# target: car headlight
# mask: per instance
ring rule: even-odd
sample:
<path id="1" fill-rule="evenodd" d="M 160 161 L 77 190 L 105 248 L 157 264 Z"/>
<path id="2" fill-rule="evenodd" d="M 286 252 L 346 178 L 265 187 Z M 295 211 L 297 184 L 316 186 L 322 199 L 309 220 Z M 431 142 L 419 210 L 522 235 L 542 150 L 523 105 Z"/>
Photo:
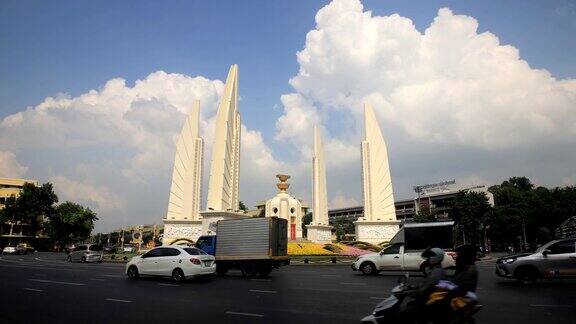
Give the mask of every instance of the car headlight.
<path id="1" fill-rule="evenodd" d="M 507 259 L 503 259 L 502 262 L 502 263 L 509 264 L 510 264 L 516 261 L 516 258 L 505 258 Z"/>

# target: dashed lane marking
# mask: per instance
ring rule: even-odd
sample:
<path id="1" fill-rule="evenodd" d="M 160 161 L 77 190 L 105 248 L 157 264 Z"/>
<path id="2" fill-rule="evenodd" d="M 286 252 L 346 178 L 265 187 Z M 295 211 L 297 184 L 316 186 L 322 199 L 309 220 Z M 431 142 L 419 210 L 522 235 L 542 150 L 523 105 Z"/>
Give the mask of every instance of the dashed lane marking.
<path id="1" fill-rule="evenodd" d="M 255 278 L 257 279 L 249 279 L 252 281 L 269 282 L 273 281 L 270 279 L 259 279 Z"/>
<path id="2" fill-rule="evenodd" d="M 106 279 L 96 278 L 91 278 L 88 280 L 93 281 L 106 281 Z"/>
<path id="3" fill-rule="evenodd" d="M 124 276 L 120 275 L 110 275 L 104 274 L 102 275 L 98 275 L 101 276 L 105 277 L 120 278 L 124 278 Z"/>
<path id="4" fill-rule="evenodd" d="M 252 317 L 264 317 L 264 315 L 260 314 L 249 313 L 237 312 L 232 311 L 228 311 L 224 314 L 233 315 L 247 316 Z"/>
<path id="5" fill-rule="evenodd" d="M 277 291 L 265 290 L 257 290 L 251 289 L 248 291 L 258 293 L 268 293 L 273 294 L 277 293 Z"/>
<path id="6" fill-rule="evenodd" d="M 23 290 L 38 292 L 42 292 L 44 291 L 40 289 L 30 288 L 23 288 Z"/>
<path id="7" fill-rule="evenodd" d="M 365 283 L 354 283 L 346 282 L 342 282 L 339 284 L 346 285 L 354 285 L 363 286 L 367 284 Z"/>
<path id="8" fill-rule="evenodd" d="M 160 283 L 158 283 L 158 285 L 163 286 L 178 287 L 181 285 L 176 284 Z"/>
<path id="9" fill-rule="evenodd" d="M 319 275 L 322 277 L 341 277 L 341 275 L 327 274 L 323 274 L 325 275 Z"/>
<path id="10" fill-rule="evenodd" d="M 130 303 L 133 301 L 119 299 L 109 298 L 104 299 L 107 301 L 116 302 L 126 303 Z"/>
<path id="11" fill-rule="evenodd" d="M 29 279 L 27 280 L 32 281 L 46 283 L 50 283 L 66 285 L 78 286 L 82 286 L 86 284 L 82 283 L 66 282 L 59 281 L 56 281 L 40 279 Z"/>

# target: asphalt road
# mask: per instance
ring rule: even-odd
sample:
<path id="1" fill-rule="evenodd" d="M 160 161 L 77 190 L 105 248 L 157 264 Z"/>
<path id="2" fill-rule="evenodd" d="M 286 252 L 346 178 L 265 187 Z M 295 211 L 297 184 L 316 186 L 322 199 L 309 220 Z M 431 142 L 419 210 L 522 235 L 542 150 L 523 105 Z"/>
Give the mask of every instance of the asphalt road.
<path id="1" fill-rule="evenodd" d="M 357 323 L 361 317 L 370 313 L 374 305 L 387 296 L 397 280 L 397 275 L 382 275 L 370 277 L 359 275 L 346 266 L 315 265 L 289 266 L 273 272 L 269 279 L 245 279 L 237 272 L 231 271 L 227 277 L 199 280 L 176 284 L 168 279 L 151 278 L 131 281 L 124 276 L 124 264 L 95 264 L 65 263 L 65 254 L 37 253 L 33 255 L 0 257 L 0 323 L 129 323 L 177 323 L 181 322 L 212 323 Z M 480 263 L 481 279 L 478 293 L 484 308 L 476 317 L 478 323 L 571 323 L 576 317 L 576 280 L 571 280 L 540 283 L 533 287 L 519 287 L 514 282 L 499 279 L 494 275 L 492 262 Z M 415 283 L 420 279 L 413 277 Z"/>

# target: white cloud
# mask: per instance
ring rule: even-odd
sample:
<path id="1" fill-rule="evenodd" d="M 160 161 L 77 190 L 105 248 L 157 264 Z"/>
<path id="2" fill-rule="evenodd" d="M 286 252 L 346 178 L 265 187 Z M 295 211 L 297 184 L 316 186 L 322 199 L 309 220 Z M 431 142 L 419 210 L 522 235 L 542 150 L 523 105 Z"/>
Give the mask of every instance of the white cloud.
<path id="1" fill-rule="evenodd" d="M 215 113 L 223 87 L 222 81 L 157 71 L 130 86 L 122 79 L 111 79 L 100 90 L 92 90 L 75 97 L 63 94 L 45 99 L 36 106 L 6 117 L 0 121 L 0 149 L 9 151 L 1 155 L 0 171 L 17 175 L 24 173 L 27 169 L 19 165 L 10 150 L 18 150 L 18 155 L 35 157 L 38 152 L 42 152 L 42 160 L 32 160 L 30 167 L 35 177 L 53 182 L 61 198 L 85 202 L 97 210 L 102 221 L 97 224 L 97 228 L 148 222 L 160 222 L 165 213 L 169 188 L 169 178 L 174 156 L 176 135 L 180 132 L 186 113 L 196 99 L 201 101 L 201 135 L 205 140 L 205 181 L 209 175 Z M 262 182 L 273 182 L 273 176 L 281 166 L 263 140 L 260 132 L 251 130 L 243 126 L 242 143 L 242 167 L 241 186 L 263 188 Z M 248 203 L 261 198 L 262 191 L 257 189 L 250 193 L 241 195 Z M 267 179 L 261 176 L 267 173 L 272 174 Z"/>
<path id="2" fill-rule="evenodd" d="M 53 176 L 49 181 L 54 184 L 55 190 L 61 202 L 70 201 L 84 203 L 95 206 L 100 210 L 118 209 L 122 207 L 122 202 L 120 198 L 112 193 L 107 187 L 90 185 L 84 181 L 75 181 L 63 176 Z"/>
<path id="3" fill-rule="evenodd" d="M 28 169 L 28 167 L 22 165 L 18 162 L 14 153 L 7 151 L 0 151 L 0 176 L 10 178 L 16 178 L 21 177 L 25 174 Z"/>
<path id="4" fill-rule="evenodd" d="M 364 101 L 371 100 L 385 126 L 399 127 L 403 136 L 422 142 L 452 143 L 494 150 L 528 146 L 572 138 L 576 135 L 576 79 L 557 80 L 545 70 L 532 69 L 520 56 L 516 47 L 501 44 L 497 36 L 489 32 L 478 33 L 478 22 L 472 17 L 454 14 L 448 8 L 440 9 L 433 23 L 421 34 L 410 19 L 395 14 L 388 16 L 375 16 L 369 11 L 365 11 L 359 0 L 335 0 L 316 14 L 316 28 L 307 34 L 305 47 L 297 55 L 301 70 L 290 81 L 303 102 L 315 102 L 319 106 L 331 109 L 343 109 L 349 112 L 351 117 L 361 118 L 360 109 Z M 299 128 L 281 128 L 278 137 L 287 138 L 301 132 Z M 285 104 L 285 119 L 294 114 L 294 108 Z M 312 114 L 317 110 L 311 109 L 303 114 Z"/>

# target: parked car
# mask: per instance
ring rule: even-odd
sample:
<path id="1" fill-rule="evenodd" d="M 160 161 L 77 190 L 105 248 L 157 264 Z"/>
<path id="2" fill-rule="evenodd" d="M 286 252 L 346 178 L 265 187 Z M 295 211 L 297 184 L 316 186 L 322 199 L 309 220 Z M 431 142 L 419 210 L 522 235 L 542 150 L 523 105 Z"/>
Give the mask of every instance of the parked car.
<path id="1" fill-rule="evenodd" d="M 102 262 L 103 254 L 103 250 L 102 245 L 96 244 L 81 244 L 76 247 L 73 251 L 68 254 L 67 259 L 68 262 L 78 262 L 76 261 L 85 262 Z"/>
<path id="2" fill-rule="evenodd" d="M 26 254 L 26 249 L 20 245 L 10 245 L 3 248 L 2 254 L 15 254 L 17 255 Z"/>
<path id="3" fill-rule="evenodd" d="M 18 244 L 18 246 L 24 249 L 25 249 L 26 253 L 34 253 L 36 250 L 30 244 L 26 243 L 22 243 Z"/>
<path id="4" fill-rule="evenodd" d="M 533 253 L 510 255 L 499 258 L 496 262 L 496 274 L 501 277 L 512 278 L 523 284 L 530 284 L 534 283 L 538 280 L 544 278 L 548 279 L 576 277 L 576 237 L 569 239 L 555 240 L 543 245 Z"/>
<path id="5" fill-rule="evenodd" d="M 135 247 L 134 246 L 129 244 L 125 244 L 123 247 L 123 252 L 133 252 L 135 251 Z"/>
<path id="6" fill-rule="evenodd" d="M 214 274 L 216 270 L 215 258 L 201 250 L 194 247 L 168 246 L 154 248 L 140 256 L 135 256 L 127 263 L 125 272 L 130 279 L 135 279 L 141 276 L 153 276 L 172 277 L 173 280 L 180 282 L 193 277 Z"/>

